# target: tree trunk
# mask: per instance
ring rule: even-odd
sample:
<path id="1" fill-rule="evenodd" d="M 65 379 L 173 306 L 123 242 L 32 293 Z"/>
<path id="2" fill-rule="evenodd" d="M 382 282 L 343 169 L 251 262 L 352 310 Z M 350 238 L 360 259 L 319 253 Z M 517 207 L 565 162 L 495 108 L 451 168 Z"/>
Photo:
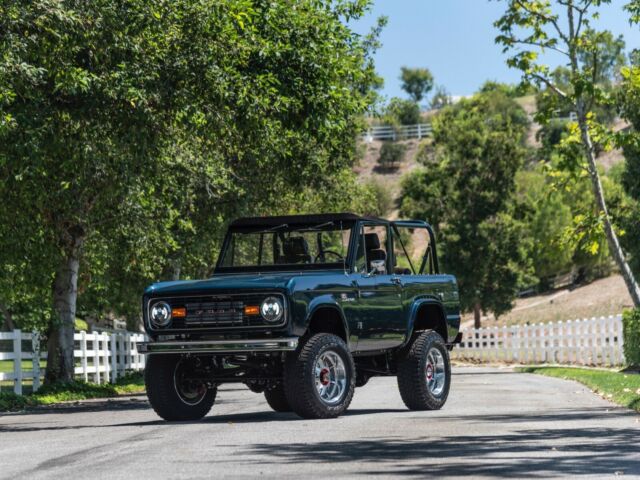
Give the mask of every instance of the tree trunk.
<path id="1" fill-rule="evenodd" d="M 8 308 L 5 304 L 1 303 L 0 304 L 0 311 L 1 311 L 4 318 L 3 325 L 1 329 L 9 331 L 15 330 L 15 326 L 12 317 L 12 315 Z"/>
<path id="2" fill-rule="evenodd" d="M 59 381 L 68 382 L 74 379 L 74 333 L 80 252 L 84 238 L 74 238 L 71 245 L 55 276 L 53 287 L 53 298 L 54 310 L 58 317 L 50 326 L 48 338 L 48 355 L 45 382 L 50 383 Z"/>
<path id="3" fill-rule="evenodd" d="M 477 329 L 481 328 L 481 306 L 479 302 L 475 302 L 474 307 L 474 328 Z"/>
<path id="4" fill-rule="evenodd" d="M 588 162 L 588 170 L 598 209 L 603 214 L 604 220 L 604 228 L 610 250 L 619 269 L 622 275 L 630 295 L 636 308 L 640 307 L 640 288 L 630 268 L 611 222 L 606 203 L 603 189 L 600 177 L 597 169 L 595 152 L 594 147 L 589 134 L 584 105 L 580 103 L 578 106 L 578 121 L 581 133 L 581 138 Z"/>

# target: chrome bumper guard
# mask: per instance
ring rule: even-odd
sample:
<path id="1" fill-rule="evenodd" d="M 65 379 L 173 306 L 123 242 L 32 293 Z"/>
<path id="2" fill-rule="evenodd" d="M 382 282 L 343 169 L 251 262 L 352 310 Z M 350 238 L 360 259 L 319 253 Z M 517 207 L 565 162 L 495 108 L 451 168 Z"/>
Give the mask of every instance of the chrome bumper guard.
<path id="1" fill-rule="evenodd" d="M 183 341 L 141 342 L 137 343 L 137 349 L 139 353 L 147 354 L 166 353 L 232 353 L 265 352 L 294 351 L 298 345 L 298 337 L 291 337 L 289 338 L 259 339 L 235 340 L 217 340 Z"/>

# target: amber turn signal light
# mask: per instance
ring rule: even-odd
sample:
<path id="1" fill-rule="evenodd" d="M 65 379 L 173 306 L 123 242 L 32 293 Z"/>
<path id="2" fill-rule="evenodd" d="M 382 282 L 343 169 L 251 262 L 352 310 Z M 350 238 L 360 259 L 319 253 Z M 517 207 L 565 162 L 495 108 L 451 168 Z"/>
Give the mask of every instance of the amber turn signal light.
<path id="1" fill-rule="evenodd" d="M 259 306 L 245 306 L 244 309 L 244 314 L 247 315 L 258 315 L 259 313 Z"/>
<path id="2" fill-rule="evenodd" d="M 172 311 L 172 317 L 175 318 L 181 318 L 186 317 L 186 308 L 173 308 Z"/>

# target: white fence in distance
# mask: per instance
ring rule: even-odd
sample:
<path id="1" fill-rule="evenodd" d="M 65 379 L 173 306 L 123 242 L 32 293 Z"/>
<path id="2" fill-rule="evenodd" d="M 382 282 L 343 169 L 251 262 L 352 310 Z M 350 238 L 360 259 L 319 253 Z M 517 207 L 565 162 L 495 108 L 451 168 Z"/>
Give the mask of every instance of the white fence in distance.
<path id="1" fill-rule="evenodd" d="M 501 362 L 527 364 L 540 364 L 547 363 L 592 366 L 618 366 L 624 364 L 622 315 L 606 317 L 507 327 L 492 327 L 464 330 L 461 344 L 456 346 L 451 352 L 454 359 L 490 362 Z"/>
<path id="2" fill-rule="evenodd" d="M 432 131 L 431 125 L 427 123 L 422 124 L 395 126 L 386 125 L 369 127 L 367 131 L 360 136 L 365 142 L 370 143 L 375 140 L 389 140 L 393 141 L 405 139 L 416 138 L 420 139 L 431 135 Z"/>
<path id="3" fill-rule="evenodd" d="M 96 383 L 113 383 L 128 371 L 145 369 L 145 357 L 137 351 L 136 342 L 142 341 L 146 338 L 144 334 L 125 332 L 102 333 L 94 332 L 89 333 L 82 331 L 74 334 L 74 349 L 75 371 L 76 376 L 85 381 L 91 380 Z M 14 381 L 13 391 L 17 394 L 22 394 L 24 381 L 32 380 L 33 392 L 38 390 L 45 372 L 40 366 L 40 360 L 46 360 L 46 352 L 41 352 L 40 337 L 38 333 L 23 332 L 17 329 L 11 332 L 0 332 L 0 341 L 10 341 L 12 345 L 12 351 L 0 351 L 0 360 L 13 361 L 13 371 L 7 372 L 0 372 L 0 381 Z M 31 370 L 23 370 L 22 364 L 24 360 L 31 360 Z M 23 342 L 28 342 L 31 348 L 23 349 Z"/>

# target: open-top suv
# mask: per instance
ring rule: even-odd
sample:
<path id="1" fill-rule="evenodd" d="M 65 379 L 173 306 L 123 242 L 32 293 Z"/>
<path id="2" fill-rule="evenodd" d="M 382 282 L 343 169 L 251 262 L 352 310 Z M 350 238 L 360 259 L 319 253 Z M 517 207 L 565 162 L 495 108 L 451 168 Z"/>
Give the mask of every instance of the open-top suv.
<path id="1" fill-rule="evenodd" d="M 399 390 L 406 407 L 416 410 L 440 409 L 448 397 L 451 375 L 448 352 L 459 339 L 459 301 L 455 277 L 440 273 L 433 229 L 424 221 L 392 221 L 346 213 L 238 219 L 228 229 L 213 276 L 205 280 L 161 282 L 147 288 L 143 297 L 143 318 L 150 341 L 138 345 L 139 351 L 148 354 L 145 375 L 148 398 L 158 415 L 167 420 L 194 420 L 205 416 L 214 404 L 218 385 L 229 382 L 242 382 L 255 392 L 264 394 L 269 405 L 277 412 L 292 411 L 305 418 L 329 418 L 341 415 L 350 405 L 355 389 L 374 376 L 397 376 Z"/>

